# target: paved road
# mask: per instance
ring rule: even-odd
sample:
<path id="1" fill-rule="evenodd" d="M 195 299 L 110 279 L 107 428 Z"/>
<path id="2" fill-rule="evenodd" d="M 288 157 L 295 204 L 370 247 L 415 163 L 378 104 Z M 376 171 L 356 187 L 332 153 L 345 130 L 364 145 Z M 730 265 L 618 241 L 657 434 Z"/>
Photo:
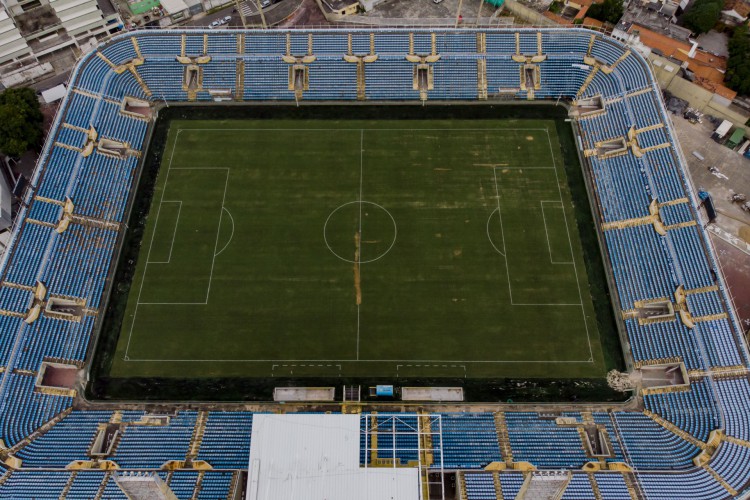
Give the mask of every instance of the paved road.
<path id="1" fill-rule="evenodd" d="M 187 22 L 187 26 L 207 27 L 214 21 L 229 16 L 232 18 L 229 23 L 217 29 L 242 27 L 242 21 L 235 5 L 233 5 L 219 11 Z M 302 0 L 281 0 L 280 2 L 270 5 L 263 10 L 268 25 L 271 26 L 278 23 L 290 15 L 295 10 Z M 258 16 L 257 2 L 254 0 L 243 0 L 240 5 L 245 15 L 247 26 L 260 26 L 261 22 L 260 14 Z"/>

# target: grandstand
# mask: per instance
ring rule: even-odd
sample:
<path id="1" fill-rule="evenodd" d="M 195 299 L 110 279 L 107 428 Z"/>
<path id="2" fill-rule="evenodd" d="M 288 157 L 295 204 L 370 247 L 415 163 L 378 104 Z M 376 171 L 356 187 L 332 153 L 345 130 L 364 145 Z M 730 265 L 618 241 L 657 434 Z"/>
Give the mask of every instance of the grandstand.
<path id="1" fill-rule="evenodd" d="M 658 88 L 644 58 L 612 39 L 584 29 L 530 29 L 238 31 L 158 31 L 129 33 L 114 37 L 80 60 L 41 157 L 0 276 L 0 498 L 125 499 L 116 479 L 130 471 L 155 473 L 182 499 L 226 499 L 241 489 L 250 454 L 253 414 L 246 411 L 217 411 L 200 405 L 160 407 L 77 404 L 78 386 L 52 383 L 39 376 L 43 366 L 85 368 L 125 220 L 128 197 L 136 182 L 154 105 L 161 102 L 305 100 L 425 100 L 562 99 L 570 101 L 581 153 L 592 179 L 598 222 L 616 287 L 613 291 L 625 326 L 633 368 L 680 365 L 683 384 L 642 388 L 633 404 L 561 410 L 559 406 L 530 410 L 508 406 L 484 413 L 399 413 L 399 420 L 377 413 L 362 413 L 362 429 L 382 428 L 383 439 L 363 439 L 362 465 L 381 459 L 405 467 L 417 457 L 421 466 L 454 474 L 456 493 L 443 491 L 431 498 L 492 499 L 542 492 L 560 493 L 564 499 L 709 499 L 747 497 L 750 492 L 750 359 L 715 256 L 698 216 L 696 197 Z M 413 498 L 428 498 L 423 487 Z"/>

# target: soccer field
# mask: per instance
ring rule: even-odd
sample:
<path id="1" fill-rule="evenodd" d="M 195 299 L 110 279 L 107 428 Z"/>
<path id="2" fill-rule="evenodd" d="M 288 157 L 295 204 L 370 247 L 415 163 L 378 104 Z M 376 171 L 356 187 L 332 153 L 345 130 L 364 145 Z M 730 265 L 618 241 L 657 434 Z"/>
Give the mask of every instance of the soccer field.
<path id="1" fill-rule="evenodd" d="M 110 374 L 114 377 L 559 377 L 599 377 L 606 369 L 579 234 L 554 121 L 548 120 L 265 120 L 171 122 Z"/>

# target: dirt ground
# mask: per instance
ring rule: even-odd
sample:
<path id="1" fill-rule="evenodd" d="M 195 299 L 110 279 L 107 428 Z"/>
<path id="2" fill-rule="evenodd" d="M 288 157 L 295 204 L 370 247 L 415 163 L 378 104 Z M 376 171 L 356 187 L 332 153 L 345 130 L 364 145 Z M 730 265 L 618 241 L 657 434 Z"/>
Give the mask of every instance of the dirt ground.
<path id="1" fill-rule="evenodd" d="M 277 26 L 282 27 L 290 27 L 294 26 L 298 27 L 311 26 L 321 26 L 329 24 L 320 10 L 315 0 L 302 0 L 301 4 L 297 10 L 290 17 L 283 21 Z"/>
<path id="2" fill-rule="evenodd" d="M 750 196 L 750 160 L 711 140 L 710 136 L 715 128 L 705 117 L 702 124 L 691 124 L 682 117 L 672 115 L 675 130 L 687 161 L 690 174 L 697 189 L 704 189 L 711 194 L 718 213 L 716 224 L 720 229 L 750 244 L 750 213 L 742 211 L 737 204 L 732 203 L 730 199 L 732 192 L 743 193 Z M 715 247 L 739 316 L 746 332 L 750 326 L 750 254 L 729 243 L 712 232 L 710 236 Z M 712 174 L 708 169 L 713 166 L 719 170 L 720 176 Z M 706 159 L 701 161 L 692 154 L 694 150 Z"/>
<path id="3" fill-rule="evenodd" d="M 385 18 L 400 18 L 417 20 L 427 18 L 445 18 L 450 19 L 455 18 L 461 0 L 443 0 L 437 4 L 433 0 L 387 0 L 379 4 L 371 11 L 367 13 L 362 17 Z M 484 0 L 462 0 L 461 5 L 461 16 L 475 18 L 479 9 L 482 8 L 482 16 L 489 17 L 495 9 L 489 5 L 484 5 Z"/>
<path id="4" fill-rule="evenodd" d="M 713 234 L 712 233 L 711 238 L 721 263 L 726 279 L 729 291 L 734 300 L 738 315 L 746 332 L 750 326 L 750 257 L 745 253 Z"/>
<path id="5" fill-rule="evenodd" d="M 685 156 L 688 162 L 688 167 L 696 189 L 704 189 L 711 194 L 719 215 L 716 223 L 723 229 L 734 235 L 739 237 L 750 243 L 750 213 L 742 211 L 739 206 L 730 201 L 732 192 L 743 193 L 750 196 L 750 160 L 722 145 L 711 140 L 710 136 L 715 128 L 705 117 L 702 124 L 691 124 L 681 117 L 672 115 L 674 126 Z M 712 174 L 708 169 L 713 166 L 719 170 L 720 176 Z M 701 161 L 692 154 L 694 150 L 706 159 Z"/>

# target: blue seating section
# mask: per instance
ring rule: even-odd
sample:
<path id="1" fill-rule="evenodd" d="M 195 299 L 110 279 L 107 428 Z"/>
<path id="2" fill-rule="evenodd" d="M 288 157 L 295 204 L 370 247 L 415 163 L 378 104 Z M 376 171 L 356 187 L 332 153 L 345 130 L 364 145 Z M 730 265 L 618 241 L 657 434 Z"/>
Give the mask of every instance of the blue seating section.
<path id="1" fill-rule="evenodd" d="M 676 287 L 676 279 L 670 269 L 662 237 L 658 236 L 649 224 L 608 231 L 604 233 L 608 246 L 611 250 L 610 257 L 623 309 L 629 309 L 633 307 L 636 300 L 665 297 L 670 297 Z"/>
<path id="2" fill-rule="evenodd" d="M 66 496 L 66 500 L 89 500 L 95 497 L 104 478 L 104 473 L 95 471 L 79 471 L 76 475 Z"/>
<path id="3" fill-rule="evenodd" d="M 500 476 L 501 488 L 504 498 L 515 498 L 522 486 L 524 481 L 524 476 L 520 473 L 501 473 Z"/>
<path id="4" fill-rule="evenodd" d="M 646 325 L 639 325 L 637 320 L 627 320 L 625 324 L 632 349 L 633 356 L 636 361 L 676 357 L 681 359 L 688 369 L 701 369 L 705 367 L 700 358 L 700 352 L 693 333 L 679 321 L 657 323 Z"/>
<path id="5" fill-rule="evenodd" d="M 443 464 L 444 468 L 453 468 L 472 469 L 481 468 L 494 461 L 502 461 L 501 457 L 493 415 L 489 413 L 468 413 L 464 414 L 441 414 L 442 425 Z"/>
<path id="6" fill-rule="evenodd" d="M 247 466 L 249 460 L 250 444 L 250 438 L 252 431 L 252 412 L 209 412 L 198 456 L 198 460 L 206 460 L 215 468 L 241 469 Z"/>
<path id="7" fill-rule="evenodd" d="M 619 432 L 630 460 L 639 469 L 660 469 L 664 468 L 679 469 L 689 467 L 692 463 L 692 458 L 699 453 L 700 449 L 677 436 L 655 422 L 645 415 L 637 413 L 614 412 Z"/>
<path id="8" fill-rule="evenodd" d="M 397 459 L 401 464 L 405 465 L 410 461 L 415 461 L 419 459 L 419 443 L 417 431 L 418 427 L 418 418 L 414 415 L 397 415 L 398 418 L 393 418 L 387 414 L 378 414 L 376 418 L 377 422 L 377 454 L 378 458 L 389 459 Z"/>
<path id="9" fill-rule="evenodd" d="M 722 407 L 724 414 L 724 424 L 727 433 L 732 436 L 746 441 L 750 441 L 750 410 L 750 383 L 747 378 L 737 378 L 739 379 L 721 380 L 715 382 L 722 401 Z"/>
<path id="10" fill-rule="evenodd" d="M 716 472 L 733 488 L 738 491 L 743 491 L 750 480 L 750 447 L 741 446 L 730 442 L 725 441 L 721 445 L 719 449 L 712 458 L 709 466 Z"/>
<path id="11" fill-rule="evenodd" d="M 68 397 L 55 396 L 42 393 L 34 392 L 35 377 L 27 374 L 11 373 L 5 373 L 5 380 L 6 385 L 5 390 L 7 394 L 12 394 L 13 398 L 4 398 L 0 408 L 0 430 L 6 446 L 13 446 L 47 422 L 71 406 L 72 398 Z"/>
<path id="12" fill-rule="evenodd" d="M 534 91 L 537 99 L 575 98 L 594 68 L 582 64 L 587 52 L 606 65 L 615 65 L 613 73 L 597 72 L 581 95 L 607 98 L 605 113 L 577 121 L 582 147 L 593 148 L 598 141 L 626 136 L 630 127 L 666 126 L 637 134 L 641 147 L 670 143 L 638 158 L 631 153 L 607 159 L 590 158 L 588 162 L 603 223 L 648 216 L 648 204 L 688 198 L 688 203 L 661 206 L 661 218 L 668 227 L 696 219 L 694 201 L 661 98 L 642 57 L 600 34 L 574 29 L 542 30 L 541 88 Z M 70 196 L 78 214 L 122 224 L 138 165 L 138 158 L 118 160 L 96 153 L 87 157 L 54 143 L 80 148 L 86 140 L 83 130 L 93 126 L 101 137 L 127 142 L 141 152 L 145 146 L 148 124 L 119 113 L 123 95 L 147 99 L 185 101 L 189 95 L 182 88 L 185 66 L 174 59 L 182 50 L 182 31 L 125 33 L 96 48 L 114 64 L 126 63 L 137 55 L 133 36 L 146 62 L 133 69 L 149 90 L 145 90 L 130 70 L 118 74 L 94 52 L 84 57 L 77 67 L 32 181 L 35 195 L 61 201 Z M 240 93 L 245 100 L 295 100 L 289 88 L 289 65 L 281 59 L 289 43 L 293 56 L 307 55 L 311 32 L 315 62 L 309 64 L 309 87 L 302 100 L 357 100 L 357 65 L 343 61 L 350 38 L 353 54 L 370 54 L 371 30 L 329 30 L 317 31 L 248 31 L 241 52 L 237 33 L 185 31 L 186 54 L 211 56 L 211 61 L 202 65 L 204 90 L 197 94 L 199 100 L 212 99 L 207 90 L 236 90 L 238 60 L 244 61 L 244 87 Z M 30 292 L 1 283 L 31 286 L 42 280 L 50 293 L 81 297 L 91 309 L 99 309 L 119 231 L 73 224 L 61 235 L 43 224 L 58 224 L 60 206 L 29 197 L 0 276 L 0 309 L 24 313 L 30 304 Z M 689 295 L 688 306 L 696 317 L 726 312 L 723 283 L 715 281 L 716 260 L 700 225 L 671 229 L 659 237 L 649 225 L 604 231 L 606 248 L 622 309 L 631 309 L 638 300 L 671 296 L 679 284 L 688 289 L 720 284 L 720 291 Z M 72 398 L 35 392 L 36 373 L 45 357 L 84 362 L 95 320 L 91 315 L 76 323 L 43 316 L 30 326 L 17 317 L 0 315 L 0 438 L 8 448 L 19 443 L 50 420 L 71 408 Z M 486 53 L 477 54 L 478 38 L 474 30 L 413 30 L 414 53 L 427 56 L 435 47 L 441 59 L 432 64 L 434 85 L 427 99 L 477 99 L 477 58 L 485 59 L 488 96 L 527 97 L 520 89 L 520 66 L 510 56 L 537 54 L 537 29 L 486 30 Z M 637 478 L 648 498 L 722 498 L 728 493 L 707 471 L 691 466 L 698 449 L 638 412 L 593 412 L 594 422 L 606 426 L 615 454 L 608 461 L 624 461 L 638 469 Z M 109 420 L 109 411 L 74 411 L 17 452 L 25 470 L 11 472 L 0 486 L 0 498 L 58 498 L 71 476 L 70 471 L 26 469 L 60 469 L 74 459 L 84 459 L 99 424 Z M 678 320 L 642 326 L 629 319 L 624 322 L 635 361 L 678 357 L 690 370 L 749 364 L 733 318 L 699 322 L 691 331 Z M 727 435 L 750 441 L 750 384 L 747 378 L 718 378 L 714 381 L 693 380 L 689 391 L 645 396 L 646 407 L 702 441 L 722 425 Z M 206 472 L 197 498 L 226 498 L 233 470 L 247 468 L 253 414 L 246 412 L 210 412 L 198 457 L 220 470 Z M 528 460 L 540 468 L 578 468 L 587 461 L 578 433 L 531 412 L 505 413 L 514 460 Z M 158 469 L 165 461 L 185 459 L 196 420 L 196 411 L 181 411 L 165 426 L 126 425 L 113 459 L 124 469 Z M 492 413 L 442 414 L 442 437 L 433 440 L 446 468 L 476 469 L 502 459 Z M 417 101 L 421 93 L 413 88 L 414 64 L 404 59 L 410 48 L 409 31 L 390 29 L 373 32 L 376 61 L 365 65 L 365 96 L 372 100 Z M 709 465 L 735 489 L 747 489 L 750 455 L 747 448 L 724 441 Z M 380 456 L 415 460 L 416 436 L 398 432 L 379 441 Z M 67 498 L 93 498 L 107 476 L 103 472 L 81 471 L 73 478 Z M 621 474 L 598 472 L 595 479 L 604 498 L 630 498 Z M 469 498 L 494 498 L 491 474 L 466 474 Z M 180 498 L 192 498 L 198 473 L 180 470 L 169 477 Z M 588 476 L 575 474 L 563 498 L 593 498 Z M 505 498 L 515 497 L 524 479 L 521 473 L 501 472 L 500 479 Z M 102 498 L 125 499 L 111 476 Z M 122 422 L 137 422 L 144 411 L 123 411 Z M 399 414 L 403 422 L 416 421 L 415 414 Z"/>
<path id="13" fill-rule="evenodd" d="M 123 468 L 158 468 L 167 461 L 174 460 L 184 460 L 189 450 L 190 442 L 195 425 L 197 413 L 193 411 L 185 411 L 171 418 L 168 426 L 131 425 L 126 427 L 112 459 Z"/>
<path id="14" fill-rule="evenodd" d="M 506 414 L 506 419 L 509 438 L 513 452 L 513 459 L 519 461 L 528 461 L 540 468 L 581 468 L 588 460 L 577 428 L 571 427 L 561 427 L 557 425 L 554 418 L 542 419 L 536 412 L 515 412 Z"/>
<path id="15" fill-rule="evenodd" d="M 31 472 L 12 473 L 0 490 L 0 499 L 6 500 L 32 499 L 37 500 L 58 500 L 68 480 L 69 476 L 69 472 L 38 471 Z"/>
<path id="16" fill-rule="evenodd" d="M 206 472 L 202 482 L 201 488 L 198 495 L 198 500 L 223 500 L 228 498 L 232 479 L 232 472 L 226 472 L 212 471 L 210 472 Z"/>
<path id="17" fill-rule="evenodd" d="M 174 474 L 169 483 L 170 488 L 179 499 L 191 499 L 195 488 L 195 484 L 198 478 L 198 472 L 187 471 Z"/>
<path id="18" fill-rule="evenodd" d="M 615 427 L 612 414 L 607 412 L 593 412 L 592 414 L 594 421 L 597 425 L 603 425 L 605 428 L 609 437 L 610 443 L 612 446 L 613 457 L 606 460 L 608 461 L 623 462 L 624 458 L 622 450 Z"/>
<path id="19" fill-rule="evenodd" d="M 7 366 L 11 349 L 16 335 L 24 324 L 23 319 L 18 317 L 0 315 L 0 332 L 4 332 L 0 337 L 0 366 Z"/>
<path id="20" fill-rule="evenodd" d="M 698 439 L 705 442 L 710 432 L 719 427 L 718 415 L 715 400 L 707 381 L 701 380 L 692 382 L 689 391 L 656 394 L 644 396 L 644 402 L 647 409 L 661 416 Z"/>
<path id="21" fill-rule="evenodd" d="M 74 460 L 89 460 L 88 451 L 97 433 L 99 423 L 105 423 L 111 418 L 111 412 L 103 411 L 74 411 L 46 433 L 22 449 L 17 455 L 24 460 L 24 467 L 38 468 L 45 467 L 63 468 Z"/>
<path id="22" fill-rule="evenodd" d="M 618 473 L 598 473 L 594 476 L 603 498 L 615 500 L 627 500 L 631 498 L 624 479 L 622 475 Z"/>
<path id="23" fill-rule="evenodd" d="M 581 474 L 574 474 L 571 478 L 562 496 L 562 500 L 596 500 L 596 497 L 592 488 L 591 483 L 587 475 Z"/>
<path id="24" fill-rule="evenodd" d="M 650 474 L 643 473 L 638 476 L 642 488 L 647 498 L 659 500 L 673 500 L 677 498 L 688 500 L 729 498 L 728 492 L 705 470 L 699 468 L 688 472 L 683 473 L 678 476 L 663 474 Z"/>
<path id="25" fill-rule="evenodd" d="M 465 474 L 465 482 L 466 486 L 467 500 L 496 500 L 497 496 L 495 488 L 494 479 L 492 474 L 473 473 Z"/>

